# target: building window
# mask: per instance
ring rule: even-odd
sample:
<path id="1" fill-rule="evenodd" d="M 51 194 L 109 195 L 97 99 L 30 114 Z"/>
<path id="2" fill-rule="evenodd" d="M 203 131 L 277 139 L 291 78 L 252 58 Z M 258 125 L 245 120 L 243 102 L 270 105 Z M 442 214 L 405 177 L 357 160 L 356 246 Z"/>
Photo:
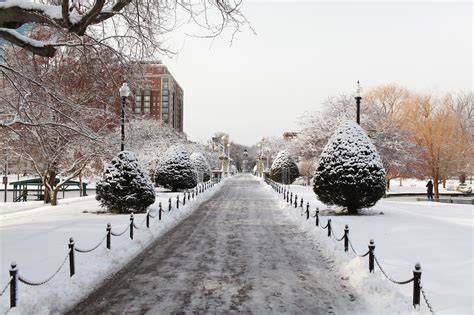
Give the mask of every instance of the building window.
<path id="1" fill-rule="evenodd" d="M 150 113 L 150 103 L 149 101 L 145 101 L 144 104 L 144 111 L 142 111 L 146 114 Z"/>
<path id="2" fill-rule="evenodd" d="M 144 90 L 144 93 L 142 94 L 147 95 L 151 95 L 151 91 L 149 90 Z"/>
<path id="3" fill-rule="evenodd" d="M 135 104 L 135 114 L 141 114 L 141 104 Z"/>
<path id="4" fill-rule="evenodd" d="M 169 96 L 162 96 L 162 101 L 164 101 L 164 102 L 169 100 L 168 97 Z"/>
<path id="5" fill-rule="evenodd" d="M 162 113 L 166 113 L 166 115 L 169 111 L 169 108 L 168 107 L 164 107 L 162 110 Z"/>
<path id="6" fill-rule="evenodd" d="M 163 90 L 162 93 L 164 95 L 168 95 L 169 94 L 169 90 Z"/>
<path id="7" fill-rule="evenodd" d="M 149 95 L 145 95 L 144 97 L 144 101 L 148 101 L 149 103 L 150 99 L 150 96 Z"/>

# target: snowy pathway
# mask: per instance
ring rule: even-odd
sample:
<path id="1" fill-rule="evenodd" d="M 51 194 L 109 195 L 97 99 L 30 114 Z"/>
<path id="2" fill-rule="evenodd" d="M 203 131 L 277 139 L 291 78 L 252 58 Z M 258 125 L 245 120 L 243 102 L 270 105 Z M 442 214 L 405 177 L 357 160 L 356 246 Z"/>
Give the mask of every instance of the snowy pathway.
<path id="1" fill-rule="evenodd" d="M 316 244 L 309 242 L 307 238 L 280 210 L 275 194 L 264 188 L 264 184 L 248 175 L 243 175 L 227 180 L 220 191 L 180 224 L 162 237 L 86 300 L 77 306 L 71 313 L 130 313 L 152 314 L 176 312 L 222 313 L 231 311 L 260 314 L 265 313 L 333 313 L 342 314 L 363 312 L 362 304 L 349 290 L 334 269 L 332 262 L 324 258 Z"/>

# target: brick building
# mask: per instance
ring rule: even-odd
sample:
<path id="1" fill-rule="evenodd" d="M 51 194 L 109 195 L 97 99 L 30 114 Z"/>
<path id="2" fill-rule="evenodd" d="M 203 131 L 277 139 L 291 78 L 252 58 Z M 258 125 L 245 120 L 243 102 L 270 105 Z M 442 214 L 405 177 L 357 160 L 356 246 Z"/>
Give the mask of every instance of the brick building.
<path id="1" fill-rule="evenodd" d="M 147 117 L 158 120 L 162 120 L 166 124 L 175 129 L 183 133 L 183 99 L 184 95 L 181 87 L 169 71 L 168 68 L 159 61 L 151 62 L 140 62 L 143 69 L 143 90 L 134 93 L 135 102 L 132 106 L 133 115 L 139 115 L 146 118 Z"/>

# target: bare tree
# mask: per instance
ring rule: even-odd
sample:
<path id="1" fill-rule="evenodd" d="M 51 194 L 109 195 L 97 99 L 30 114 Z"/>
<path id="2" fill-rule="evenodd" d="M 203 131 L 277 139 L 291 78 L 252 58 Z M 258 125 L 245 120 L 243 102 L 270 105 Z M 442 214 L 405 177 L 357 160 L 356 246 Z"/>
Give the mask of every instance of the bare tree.
<path id="1" fill-rule="evenodd" d="M 240 1 L 230 0 L 172 0 L 168 1 L 152 0 L 143 1 L 139 0 L 40 0 L 36 2 L 15 2 L 0 3 L 0 38 L 25 49 L 37 55 L 50 58 L 55 55 L 60 47 L 69 47 L 89 45 L 107 45 L 128 56 L 140 59 L 152 56 L 158 51 L 167 51 L 162 48 L 162 35 L 191 22 L 195 24 L 205 32 L 195 35 L 210 37 L 216 36 L 223 32 L 226 28 L 230 28 L 235 32 L 239 31 L 241 25 L 247 22 L 240 12 Z M 39 39 L 32 36 L 21 34 L 17 29 L 26 24 L 40 25 L 49 30 L 49 36 L 43 39 Z M 64 34 L 72 34 L 65 40 Z"/>
<path id="2" fill-rule="evenodd" d="M 107 155 L 110 140 L 108 136 L 115 127 L 117 119 L 115 113 L 108 110 L 107 105 L 113 92 L 113 80 L 104 80 L 104 72 L 113 77 L 123 75 L 119 63 L 114 64 L 114 58 L 109 58 L 107 66 L 103 64 L 99 57 L 94 51 L 80 51 L 74 48 L 65 48 L 51 59 L 37 58 L 22 49 L 12 49 L 7 56 L 13 65 L 21 69 L 21 74 L 11 69 L 4 77 L 4 92 L 0 97 L 3 105 L 2 109 L 6 115 L 13 117 L 14 124 L 5 125 L 2 129 L 7 131 L 11 146 L 18 156 L 22 156 L 31 163 L 36 173 L 40 176 L 45 187 L 45 202 L 57 203 L 57 193 L 67 181 L 79 175 L 90 162 L 98 157 Z M 101 51 L 100 56 L 107 55 L 107 51 Z M 66 84 L 58 86 L 58 79 Z"/>

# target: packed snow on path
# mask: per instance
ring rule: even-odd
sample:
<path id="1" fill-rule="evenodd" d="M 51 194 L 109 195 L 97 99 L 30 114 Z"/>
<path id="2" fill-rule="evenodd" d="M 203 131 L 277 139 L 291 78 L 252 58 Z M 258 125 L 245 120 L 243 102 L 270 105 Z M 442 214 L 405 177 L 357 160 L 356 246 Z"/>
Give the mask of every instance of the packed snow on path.
<path id="1" fill-rule="evenodd" d="M 54 207 L 38 202 L 12 203 L 0 204 L 0 291 L 8 281 L 8 272 L 12 261 L 16 262 L 21 276 L 33 282 L 41 281 L 52 275 L 64 260 L 68 252 L 68 239 L 74 237 L 76 248 L 90 249 L 105 238 L 107 222 L 112 224 L 112 232 L 119 233 L 126 229 L 130 222 L 130 215 L 116 215 L 96 212 L 103 210 L 93 196 L 61 200 L 59 205 Z M 134 240 L 130 240 L 128 230 L 124 235 L 111 238 L 111 251 L 107 250 L 105 241 L 93 252 L 83 254 L 75 251 L 76 269 L 76 276 L 69 278 L 69 266 L 67 262 L 58 275 L 45 285 L 34 287 L 19 283 L 17 312 L 24 314 L 47 314 L 64 311 L 79 301 L 92 291 L 107 277 L 116 272 L 152 242 L 186 217 L 202 203 L 208 199 L 219 189 L 219 185 L 213 187 L 190 202 L 176 210 L 176 193 L 157 193 L 157 201 L 148 209 L 155 214 L 161 201 L 165 212 L 160 222 L 157 218 L 150 219 L 150 230 L 145 227 L 145 214 L 135 214 L 135 224 L 140 228 L 134 231 Z M 9 311 L 9 289 L 0 298 L 0 315 Z M 168 200 L 172 196 L 173 209 L 168 213 Z M 179 197 L 182 201 L 182 192 Z"/>
<path id="2" fill-rule="evenodd" d="M 350 227 L 350 239 L 359 255 L 368 251 L 368 241 L 373 238 L 376 244 L 375 253 L 385 271 L 397 281 L 409 280 L 413 275 L 412 271 L 416 262 L 420 262 L 422 267 L 422 282 L 428 298 L 437 314 L 473 314 L 474 278 L 474 206 L 428 202 L 419 202 L 405 198 L 390 198 L 380 200 L 373 208 L 364 210 L 365 215 L 355 216 L 338 216 L 326 214 L 321 217 L 321 223 L 326 225 L 327 219 L 332 218 L 332 225 L 338 238 L 342 237 L 345 223 Z M 404 285 L 391 284 L 375 266 L 375 274 L 368 274 L 368 258 L 356 258 L 351 250 L 344 254 L 343 243 L 327 238 L 327 231 L 315 227 L 315 217 L 307 221 L 301 210 L 288 207 L 279 194 L 283 210 L 310 235 L 326 244 L 326 253 L 335 257 L 340 263 L 341 267 L 357 292 L 370 297 L 370 304 L 382 310 L 386 307 L 386 312 L 397 312 L 393 305 L 405 305 L 402 313 L 410 312 L 413 284 Z M 304 204 L 309 201 L 313 217 L 317 206 L 321 211 L 331 208 L 319 202 L 311 187 L 291 185 L 290 190 L 304 200 Z M 429 313 L 426 304 L 422 301 L 421 314 Z"/>
<path id="3" fill-rule="evenodd" d="M 154 314 L 187 313 L 221 314 L 226 313 L 267 314 L 367 314 L 364 297 L 353 294 L 348 284 L 334 268 L 334 262 L 322 255 L 318 244 L 309 241 L 294 223 L 280 210 L 278 198 L 268 190 L 262 182 L 249 175 L 241 175 L 228 180 L 214 197 L 203 204 L 184 221 L 174 228 L 128 266 L 82 303 L 72 310 L 70 314 L 111 313 Z"/>

